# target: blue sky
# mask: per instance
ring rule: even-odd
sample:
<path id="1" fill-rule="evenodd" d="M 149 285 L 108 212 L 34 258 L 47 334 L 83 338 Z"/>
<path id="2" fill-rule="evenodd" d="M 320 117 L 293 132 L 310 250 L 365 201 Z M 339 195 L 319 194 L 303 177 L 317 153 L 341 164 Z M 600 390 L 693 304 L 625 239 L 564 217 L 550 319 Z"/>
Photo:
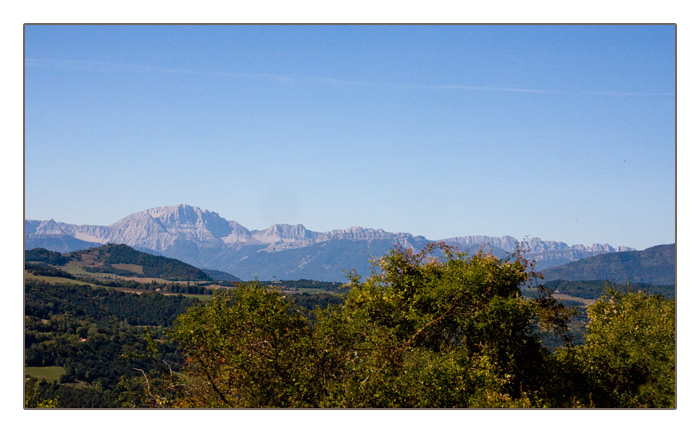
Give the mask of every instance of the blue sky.
<path id="1" fill-rule="evenodd" d="M 311 230 L 321 231 L 358 225 L 423 235 L 431 239 L 472 234 L 526 236 L 584 244 L 600 242 L 641 248 L 675 241 L 675 26 L 25 26 L 25 217 L 81 224 L 110 224 L 131 213 L 158 206 L 186 203 L 214 211 L 251 229 L 261 229 L 275 223 L 301 223 Z"/>

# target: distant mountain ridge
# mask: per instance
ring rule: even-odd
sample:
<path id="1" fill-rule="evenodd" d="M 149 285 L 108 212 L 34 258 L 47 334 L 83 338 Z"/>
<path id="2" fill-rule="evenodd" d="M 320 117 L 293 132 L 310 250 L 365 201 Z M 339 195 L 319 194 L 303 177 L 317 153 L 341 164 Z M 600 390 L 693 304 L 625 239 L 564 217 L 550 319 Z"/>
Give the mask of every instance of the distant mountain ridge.
<path id="1" fill-rule="evenodd" d="M 83 249 L 110 243 L 125 244 L 144 252 L 174 258 L 200 268 L 213 269 L 229 272 L 243 279 L 261 278 L 310 279 L 330 281 L 345 281 L 347 271 L 353 269 L 365 277 L 370 271 L 368 258 L 382 255 L 395 246 L 420 250 L 433 241 L 407 233 L 393 233 L 378 229 L 355 227 L 315 233 L 301 225 L 276 224 L 264 230 L 250 230 L 236 222 L 224 219 L 218 213 L 187 205 L 178 205 L 148 209 L 128 216 L 109 226 L 67 224 L 62 222 L 25 220 L 25 249 L 41 247 L 61 252 Z M 529 250 L 524 256 L 537 261 L 539 270 L 604 253 L 634 250 L 627 247 L 613 247 L 607 244 L 579 245 L 569 246 L 563 242 L 545 241 L 533 236 L 521 245 Z M 517 247 L 519 241 L 515 237 L 463 236 L 441 240 L 466 251 L 473 251 L 484 247 L 499 256 L 505 256 Z"/>

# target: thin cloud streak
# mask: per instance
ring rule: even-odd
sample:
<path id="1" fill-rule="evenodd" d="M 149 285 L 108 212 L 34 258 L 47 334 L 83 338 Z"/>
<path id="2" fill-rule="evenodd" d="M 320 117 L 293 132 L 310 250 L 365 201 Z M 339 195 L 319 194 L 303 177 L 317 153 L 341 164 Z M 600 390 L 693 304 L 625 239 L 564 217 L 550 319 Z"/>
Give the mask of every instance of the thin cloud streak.
<path id="1" fill-rule="evenodd" d="M 575 93 L 583 95 L 606 96 L 675 96 L 675 92 L 652 92 L 648 93 L 642 92 L 613 92 L 591 91 L 583 91 Z"/>
<path id="2" fill-rule="evenodd" d="M 577 95 L 610 96 L 675 96 L 675 92 L 625 92 L 603 91 L 562 91 L 520 88 L 495 87 L 485 86 L 449 85 L 405 85 L 401 87 L 415 89 L 438 90 L 446 89 L 447 90 L 487 91 L 500 92 L 521 93 L 544 94 Z"/>
<path id="3" fill-rule="evenodd" d="M 253 79 L 266 79 L 278 84 L 319 83 L 343 86 L 359 86 L 388 87 L 404 89 L 427 90 L 449 90 L 541 94 L 578 95 L 636 97 L 659 96 L 675 96 L 675 92 L 626 92 L 604 91 L 563 91 L 540 89 L 485 86 L 454 84 L 430 84 L 424 85 L 363 81 L 304 75 L 265 73 L 247 73 L 220 71 L 208 71 L 136 64 L 124 64 L 120 63 L 90 60 L 61 60 L 34 58 L 25 59 L 25 67 L 86 71 L 91 72 L 177 74 L 206 76 L 213 77 Z"/>
<path id="4" fill-rule="evenodd" d="M 562 93 L 557 91 L 530 89 L 526 88 L 515 88 L 501 87 L 481 86 L 459 85 L 404 85 L 401 87 L 412 89 L 441 90 L 457 90 L 480 91 L 511 92 L 509 93 L 549 93 L 547 94 Z"/>

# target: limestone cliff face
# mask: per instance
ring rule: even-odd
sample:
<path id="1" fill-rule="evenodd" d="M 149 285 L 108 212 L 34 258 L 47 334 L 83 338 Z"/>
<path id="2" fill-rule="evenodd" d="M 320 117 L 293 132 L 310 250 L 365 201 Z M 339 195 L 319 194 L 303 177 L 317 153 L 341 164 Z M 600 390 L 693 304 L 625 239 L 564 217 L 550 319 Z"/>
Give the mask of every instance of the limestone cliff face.
<path id="1" fill-rule="evenodd" d="M 274 245 L 282 249 L 303 247 L 312 244 L 318 233 L 308 230 L 301 224 L 294 225 L 282 224 L 276 224 L 264 230 L 256 230 L 251 232 L 251 238 L 261 244 Z"/>
<path id="2" fill-rule="evenodd" d="M 25 221 L 25 238 L 27 247 L 50 246 L 64 250 L 79 249 L 85 245 L 112 243 L 122 243 L 144 251 L 178 259 L 201 268 L 214 269 L 230 272 L 244 279 L 261 278 L 300 278 L 345 280 L 346 270 L 355 268 L 361 276 L 370 272 L 366 266 L 368 256 L 382 255 L 395 246 L 420 250 L 430 241 L 423 237 L 405 233 L 393 233 L 378 229 L 355 227 L 315 233 L 302 225 L 277 224 L 263 230 L 250 230 L 234 221 L 225 220 L 218 213 L 186 205 L 153 208 L 132 214 L 109 226 L 75 225 L 52 221 Z M 463 236 L 441 240 L 464 251 L 473 252 L 482 248 L 502 257 L 514 251 L 520 246 L 525 252 L 526 258 L 536 260 L 539 270 L 603 253 L 633 250 L 626 247 L 613 247 L 607 244 L 579 245 L 570 246 L 562 242 L 530 238 L 521 243 L 514 237 Z"/>

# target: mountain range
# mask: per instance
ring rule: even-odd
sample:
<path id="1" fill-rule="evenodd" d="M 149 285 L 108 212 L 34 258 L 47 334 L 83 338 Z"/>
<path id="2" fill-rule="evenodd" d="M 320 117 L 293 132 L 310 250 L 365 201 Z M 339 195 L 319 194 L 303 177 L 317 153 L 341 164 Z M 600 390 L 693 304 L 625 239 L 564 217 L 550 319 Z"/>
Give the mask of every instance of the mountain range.
<path id="1" fill-rule="evenodd" d="M 369 258 L 383 255 L 396 246 L 420 250 L 429 243 L 440 241 L 470 252 L 485 248 L 501 258 L 512 252 L 519 246 L 527 251 L 523 256 L 536 262 L 538 271 L 605 253 L 635 251 L 627 246 L 613 247 L 607 244 L 579 245 L 570 246 L 563 242 L 545 241 L 535 237 L 519 242 L 515 237 L 464 236 L 438 240 L 429 240 L 422 236 L 405 233 L 392 233 L 379 229 L 356 227 L 320 232 L 311 231 L 302 225 L 275 224 L 265 230 L 250 230 L 236 222 L 224 219 L 218 213 L 182 204 L 174 206 L 153 208 L 132 214 L 109 226 L 69 224 L 52 220 L 25 220 L 25 249 L 42 248 L 65 253 L 111 243 L 128 245 L 140 251 L 177 259 L 197 267 L 228 272 L 242 279 L 312 279 L 324 281 L 345 281 L 347 272 L 354 269 L 363 277 L 370 273 Z"/>

